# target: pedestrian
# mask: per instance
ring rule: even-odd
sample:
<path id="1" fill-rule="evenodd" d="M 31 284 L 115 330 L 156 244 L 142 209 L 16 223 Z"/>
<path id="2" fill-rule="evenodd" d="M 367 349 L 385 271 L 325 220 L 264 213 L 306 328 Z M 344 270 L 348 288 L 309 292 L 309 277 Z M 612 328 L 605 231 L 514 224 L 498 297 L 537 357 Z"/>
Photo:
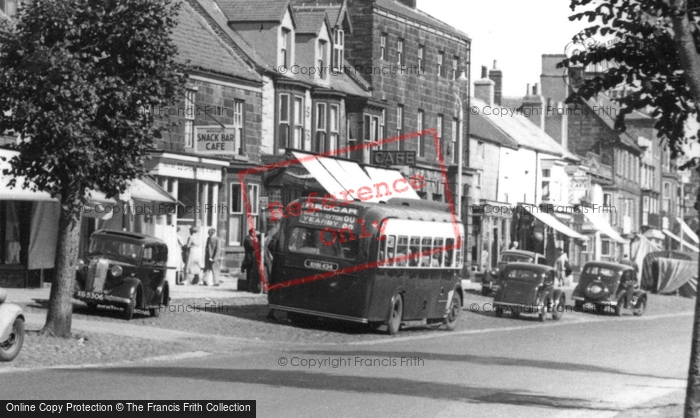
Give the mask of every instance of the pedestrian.
<path id="1" fill-rule="evenodd" d="M 484 243 L 481 254 L 481 259 L 482 271 L 487 271 L 489 268 L 489 256 L 488 245 Z"/>
<path id="2" fill-rule="evenodd" d="M 256 238 L 255 233 L 255 229 L 251 228 L 248 235 L 245 238 L 243 244 L 245 254 L 243 262 L 241 266 L 241 272 L 246 272 L 246 280 L 248 284 L 248 290 L 253 293 L 260 293 L 260 286 L 255 257 L 255 242 Z"/>
<path id="3" fill-rule="evenodd" d="M 181 233 L 181 229 L 178 225 L 176 234 L 177 236 L 177 242 L 180 249 L 181 258 L 179 266 L 176 285 L 180 285 L 184 284 L 186 272 L 185 268 L 187 261 L 188 248 L 186 244 L 187 240 L 182 237 Z"/>
<path id="4" fill-rule="evenodd" d="M 221 264 L 221 258 L 222 246 L 221 239 L 216 234 L 217 232 L 215 228 L 210 228 L 208 232 L 209 236 L 206 243 L 205 250 L 205 254 L 203 278 L 203 285 L 208 286 L 209 282 L 208 277 L 212 275 L 212 286 L 220 286 L 219 275 Z"/>
<path id="5" fill-rule="evenodd" d="M 519 247 L 519 242 L 517 241 L 512 241 L 510 245 L 509 250 L 517 250 Z"/>
<path id="6" fill-rule="evenodd" d="M 187 249 L 187 262 L 185 267 L 186 275 L 184 284 L 197 284 L 200 279 L 202 263 L 202 254 L 200 240 L 199 228 L 193 225 L 190 229 L 190 236 L 188 237 L 186 245 Z"/>
<path id="7" fill-rule="evenodd" d="M 561 288 L 566 284 L 568 284 L 568 278 L 572 273 L 567 254 L 560 246 L 556 250 L 557 258 L 555 262 L 555 268 L 558 281 Z"/>

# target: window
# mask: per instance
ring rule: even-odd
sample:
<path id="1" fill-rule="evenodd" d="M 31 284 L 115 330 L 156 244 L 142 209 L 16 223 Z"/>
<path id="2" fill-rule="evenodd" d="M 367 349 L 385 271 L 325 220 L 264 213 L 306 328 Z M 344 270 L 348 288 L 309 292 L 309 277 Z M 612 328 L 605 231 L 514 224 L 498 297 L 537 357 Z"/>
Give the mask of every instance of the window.
<path id="1" fill-rule="evenodd" d="M 244 132 L 244 102 L 237 99 L 234 103 L 233 120 L 233 124 L 235 128 L 235 132 L 238 148 L 238 155 L 246 155 L 246 150 Z"/>
<path id="2" fill-rule="evenodd" d="M 340 126 L 339 116 L 340 114 L 338 105 L 330 105 L 329 128 L 329 144 L 327 150 L 329 152 L 336 151 L 339 147 L 338 140 L 339 142 L 339 124 Z"/>
<path id="3" fill-rule="evenodd" d="M 279 143 L 280 148 L 287 148 L 291 146 L 290 141 L 290 98 L 288 94 L 280 94 L 279 99 Z"/>
<path id="4" fill-rule="evenodd" d="M 547 178 L 551 177 L 551 170 L 549 169 L 543 169 L 542 172 L 542 176 L 545 178 Z"/>
<path id="5" fill-rule="evenodd" d="M 334 34 L 333 69 L 337 71 L 342 71 L 344 64 L 344 32 L 342 29 L 336 28 Z"/>
<path id="6" fill-rule="evenodd" d="M 280 55 L 280 65 L 286 68 L 289 68 L 291 61 L 291 30 L 282 27 L 282 37 L 280 41 L 280 48 L 281 46 Z"/>
<path id="7" fill-rule="evenodd" d="M 458 73 L 459 57 L 455 56 L 454 56 L 452 60 L 451 77 L 452 80 L 457 80 L 458 76 L 457 71 Z"/>
<path id="8" fill-rule="evenodd" d="M 378 127 L 377 140 L 381 141 L 386 138 L 385 137 L 385 121 L 386 111 L 382 108 L 381 115 L 378 120 Z M 379 147 L 382 149 L 387 149 L 387 144 L 385 143 L 381 143 L 383 144 Z"/>
<path id="9" fill-rule="evenodd" d="M 22 6 L 23 1 L 15 0 L 0 0 L 0 11 L 3 11 L 7 16 L 12 18 L 16 16 L 18 7 Z"/>
<path id="10" fill-rule="evenodd" d="M 662 210 L 666 212 L 667 214 L 670 212 L 671 194 L 671 184 L 668 182 L 664 182 L 663 185 L 663 191 Z"/>
<path id="11" fill-rule="evenodd" d="M 443 125 L 444 119 L 443 115 L 438 115 L 437 118 L 437 140 L 439 145 L 440 145 L 441 152 L 444 156 L 445 149 L 444 151 L 443 134 Z M 442 156 L 438 156 L 439 159 Z"/>
<path id="12" fill-rule="evenodd" d="M 326 41 L 322 40 L 318 40 L 318 67 L 319 77 L 324 80 L 328 71 L 324 71 L 325 64 L 326 50 L 327 44 L 326 46 Z"/>
<path id="13" fill-rule="evenodd" d="M 425 49 L 423 45 L 419 45 L 418 52 L 418 60 L 417 65 L 419 69 L 419 73 L 423 73 L 421 69 L 424 67 L 424 49 Z"/>
<path id="14" fill-rule="evenodd" d="M 242 186 L 238 183 L 231 183 L 230 188 L 230 199 L 229 232 L 228 245 L 233 246 L 238 246 L 242 245 L 243 240 L 246 235 L 249 228 L 248 219 L 248 213 L 242 191 Z M 250 211 L 250 215 L 256 228 L 258 227 L 259 204 L 259 185 L 255 184 L 247 184 L 247 195 Z"/>
<path id="15" fill-rule="evenodd" d="M 389 36 L 385 33 L 382 33 L 380 37 L 380 57 L 378 57 L 382 60 L 386 60 L 386 54 L 387 36 Z"/>
<path id="16" fill-rule="evenodd" d="M 196 91 L 187 89 L 185 93 L 184 113 L 185 119 L 185 124 L 184 126 L 185 130 L 184 134 L 185 146 L 190 148 L 194 147 L 194 128 L 193 130 L 195 115 L 195 105 Z"/>
<path id="17" fill-rule="evenodd" d="M 424 128 L 423 129 L 424 123 L 424 110 L 417 110 L 417 132 L 422 132 Z M 419 138 L 418 151 L 418 156 L 423 157 L 425 156 L 425 136 L 420 134 Z"/>
<path id="18" fill-rule="evenodd" d="M 403 112 L 403 108 L 402 104 L 397 106 L 396 121 L 396 135 L 398 139 L 398 149 L 403 151 L 404 147 L 404 142 L 401 137 L 403 134 L 403 127 L 404 123 Z"/>
<path id="19" fill-rule="evenodd" d="M 458 163 L 458 141 L 460 136 L 459 129 L 459 122 L 458 118 L 453 118 L 452 123 L 452 141 L 450 145 L 450 154 L 452 158 L 452 163 L 454 164 Z"/>
<path id="20" fill-rule="evenodd" d="M 404 65 L 404 41 L 403 39 L 399 39 L 397 43 L 397 64 L 401 66 Z"/>
<path id="21" fill-rule="evenodd" d="M 303 98 L 299 97 L 295 97 L 294 102 L 294 108 L 293 112 L 294 116 L 294 126 L 293 141 L 292 148 L 298 149 L 302 149 L 304 121 L 304 103 Z"/>
<path id="22" fill-rule="evenodd" d="M 325 256 L 348 259 L 352 259 L 356 258 L 359 252 L 359 241 L 350 229 L 341 229 L 338 233 L 333 230 L 321 229 L 315 229 L 304 227 L 295 227 L 290 234 L 287 245 L 289 251 L 298 253 Z"/>
<path id="23" fill-rule="evenodd" d="M 601 255 L 609 257 L 612 256 L 612 246 L 610 241 L 605 239 L 601 240 Z"/>
<path id="24" fill-rule="evenodd" d="M 438 51 L 437 64 L 437 73 L 439 77 L 445 77 L 444 68 L 444 52 L 440 51 L 439 53 Z"/>
<path id="25" fill-rule="evenodd" d="M 325 103 L 317 103 L 316 108 L 316 135 L 313 150 L 315 152 L 322 153 L 326 151 L 327 126 L 326 121 L 326 117 L 327 107 Z"/>

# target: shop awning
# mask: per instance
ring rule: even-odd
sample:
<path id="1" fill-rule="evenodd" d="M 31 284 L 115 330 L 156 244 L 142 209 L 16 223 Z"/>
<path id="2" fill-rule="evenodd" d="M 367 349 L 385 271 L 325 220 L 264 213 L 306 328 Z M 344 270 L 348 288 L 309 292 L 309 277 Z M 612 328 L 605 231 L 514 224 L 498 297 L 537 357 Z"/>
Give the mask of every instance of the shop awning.
<path id="1" fill-rule="evenodd" d="M 177 205 L 179 202 L 159 185 L 154 181 L 146 176 L 140 179 L 134 179 L 131 183 L 130 190 L 132 199 L 147 202 L 162 204 Z"/>
<path id="2" fill-rule="evenodd" d="M 602 233 L 606 235 L 611 239 L 619 243 L 627 243 L 628 241 L 621 236 L 618 232 L 613 229 L 611 225 L 597 214 L 584 212 L 585 217 L 593 224 L 594 228 Z"/>
<path id="3" fill-rule="evenodd" d="M 59 201 L 51 197 L 49 193 L 40 191 L 32 191 L 31 187 L 34 184 L 30 182 L 30 188 L 26 189 L 22 187 L 25 180 L 25 177 L 15 177 L 16 183 L 14 187 L 10 188 L 8 184 L 12 177 L 3 175 L 2 173 L 4 169 L 10 169 L 11 167 L 10 160 L 16 156 L 18 152 L 10 150 L 0 149 L 0 200 L 29 201 Z M 3 157 L 5 161 L 2 160 Z"/>
<path id="4" fill-rule="evenodd" d="M 697 246 L 692 245 L 674 234 L 670 231 L 666 229 L 663 229 L 663 233 L 680 243 L 682 245 L 681 249 L 683 250 L 683 246 L 687 247 L 692 250 L 696 252 L 700 252 L 700 250 Z"/>
<path id="5" fill-rule="evenodd" d="M 542 222 L 547 225 L 561 233 L 562 233 L 572 238 L 584 240 L 587 238 L 562 223 L 558 220 L 552 216 L 546 213 L 540 213 L 536 210 L 529 211 L 529 213 Z"/>
<path id="6" fill-rule="evenodd" d="M 372 167 L 363 167 L 356 163 L 351 161 L 322 157 L 292 150 L 293 155 L 322 186 L 329 193 L 337 197 L 342 198 L 341 192 L 350 196 L 354 199 L 359 199 L 358 190 L 363 187 L 371 189 L 371 197 L 364 193 L 365 201 L 373 202 L 384 201 L 389 198 L 396 197 L 415 199 L 421 199 L 399 171 Z M 378 183 L 385 183 L 392 194 L 384 194 L 385 190 L 381 188 L 382 197 L 377 197 L 377 191 L 374 185 Z M 394 183 L 401 178 L 405 182 L 394 187 Z"/>
<path id="7" fill-rule="evenodd" d="M 678 217 L 677 220 L 680 224 L 684 234 L 688 235 L 696 244 L 700 244 L 700 241 L 696 233 L 686 224 L 682 218 Z"/>

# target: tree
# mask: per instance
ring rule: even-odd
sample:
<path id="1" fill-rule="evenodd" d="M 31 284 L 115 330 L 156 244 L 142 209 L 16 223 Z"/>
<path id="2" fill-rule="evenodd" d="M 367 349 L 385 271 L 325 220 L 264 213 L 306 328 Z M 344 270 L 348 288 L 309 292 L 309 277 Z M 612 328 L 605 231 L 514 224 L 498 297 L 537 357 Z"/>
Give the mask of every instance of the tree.
<path id="1" fill-rule="evenodd" d="M 571 16 L 570 20 L 588 19 L 593 25 L 585 29 L 574 41 L 594 36 L 614 36 L 616 42 L 598 44 L 590 48 L 584 48 L 577 54 L 559 64 L 568 68 L 606 62 L 615 62 L 609 70 L 583 82 L 569 98 L 570 103 L 580 98 L 587 99 L 600 92 L 622 85 L 628 86 L 631 93 L 618 100 L 622 108 L 616 119 L 616 127 L 624 131 L 624 117 L 634 110 L 651 106 L 659 138 L 670 151 L 674 160 L 682 156 L 684 145 L 691 141 L 697 142 L 700 110 L 700 0 L 572 0 L 570 8 L 584 10 Z M 700 415 L 700 297 L 696 303 L 685 410 L 685 417 L 696 417 Z M 694 168 L 700 171 L 700 160 L 691 157 L 681 168 Z M 700 194 L 695 207 L 700 210 Z"/>
<path id="2" fill-rule="evenodd" d="M 0 131 L 12 131 L 22 139 L 16 147 L 20 154 L 11 160 L 11 168 L 3 174 L 13 176 L 25 176 L 26 180 L 21 186 L 11 179 L 10 186 L 27 187 L 48 192 L 60 201 L 60 219 L 56 257 L 56 279 L 51 289 L 47 320 L 42 333 L 64 337 L 70 336 L 72 307 L 71 302 L 83 206 L 88 203 L 89 190 L 99 190 L 112 197 L 124 192 L 130 180 L 144 175 L 143 163 L 161 128 L 154 127 L 154 116 L 145 110 L 150 106 L 167 106 L 183 95 L 184 69 L 174 61 L 177 50 L 171 39 L 172 29 L 175 25 L 179 4 L 172 0 L 34 0 L 23 10 L 0 50 L 0 110 Z"/>

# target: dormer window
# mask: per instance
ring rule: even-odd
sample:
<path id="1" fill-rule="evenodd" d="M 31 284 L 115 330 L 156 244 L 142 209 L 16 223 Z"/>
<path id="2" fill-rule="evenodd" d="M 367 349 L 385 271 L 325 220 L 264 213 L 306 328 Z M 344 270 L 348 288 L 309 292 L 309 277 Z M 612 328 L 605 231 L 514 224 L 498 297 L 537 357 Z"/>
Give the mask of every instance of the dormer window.
<path id="1" fill-rule="evenodd" d="M 344 31 L 341 29 L 335 29 L 334 38 L 333 61 L 333 69 L 337 71 L 342 70 L 344 61 Z"/>
<path id="2" fill-rule="evenodd" d="M 281 61 L 281 65 L 285 68 L 289 68 L 291 64 L 291 30 L 282 27 L 282 32 L 280 42 Z"/>

